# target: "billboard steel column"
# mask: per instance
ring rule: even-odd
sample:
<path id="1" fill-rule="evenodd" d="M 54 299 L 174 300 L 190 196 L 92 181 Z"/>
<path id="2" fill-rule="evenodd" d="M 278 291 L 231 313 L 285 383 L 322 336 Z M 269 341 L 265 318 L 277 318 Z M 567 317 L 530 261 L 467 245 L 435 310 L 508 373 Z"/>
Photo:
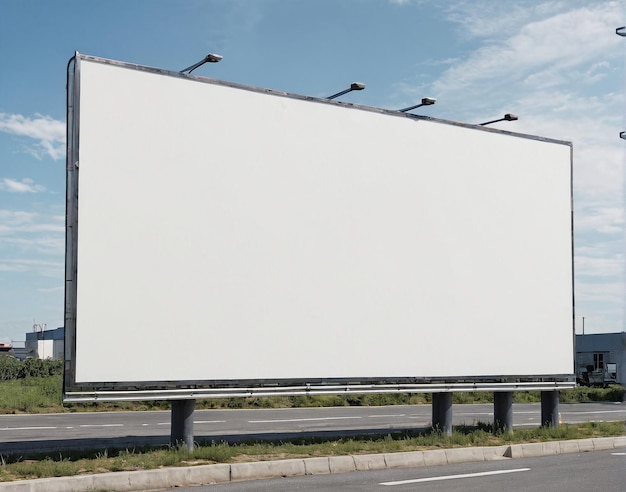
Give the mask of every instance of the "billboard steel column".
<path id="1" fill-rule="evenodd" d="M 434 429 L 442 431 L 445 435 L 450 436 L 452 432 L 452 393 L 433 393 L 432 398 L 432 425 Z"/>
<path id="2" fill-rule="evenodd" d="M 559 427 L 559 391 L 541 391 L 541 425 L 547 427 Z"/>
<path id="3" fill-rule="evenodd" d="M 494 429 L 503 431 L 509 433 L 513 431 L 513 415 L 512 406 L 513 392 L 509 391 L 504 392 L 494 392 Z"/>
<path id="4" fill-rule="evenodd" d="M 189 451 L 193 451 L 194 445 L 193 420 L 193 415 L 195 407 L 195 399 L 187 399 L 183 400 L 172 400 L 170 444 L 174 446 L 184 445 Z"/>

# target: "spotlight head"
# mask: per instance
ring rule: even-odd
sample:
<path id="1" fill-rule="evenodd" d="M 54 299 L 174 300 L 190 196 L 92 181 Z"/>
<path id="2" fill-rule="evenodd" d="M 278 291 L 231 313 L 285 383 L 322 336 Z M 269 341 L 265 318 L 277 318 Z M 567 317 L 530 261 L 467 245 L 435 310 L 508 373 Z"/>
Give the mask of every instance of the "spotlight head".
<path id="1" fill-rule="evenodd" d="M 222 56 L 218 54 L 209 53 L 205 58 L 205 62 L 217 63 L 223 59 L 223 56 Z"/>
<path id="2" fill-rule="evenodd" d="M 504 115 L 504 120 L 509 121 L 513 121 L 518 120 L 518 116 L 514 114 L 508 113 Z"/>

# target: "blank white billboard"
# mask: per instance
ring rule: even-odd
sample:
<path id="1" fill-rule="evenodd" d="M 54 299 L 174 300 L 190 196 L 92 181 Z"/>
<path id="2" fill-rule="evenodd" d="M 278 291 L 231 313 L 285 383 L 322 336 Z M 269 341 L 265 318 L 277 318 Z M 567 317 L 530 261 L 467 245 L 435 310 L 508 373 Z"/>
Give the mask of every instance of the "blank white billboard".
<path id="1" fill-rule="evenodd" d="M 151 387 L 180 383 L 250 385 L 266 382 L 383 381 L 559 376 L 573 374 L 571 147 L 568 143 L 236 85 L 208 79 L 77 55 L 71 75 L 68 171 L 68 265 L 67 322 L 70 358 L 69 387 Z"/>

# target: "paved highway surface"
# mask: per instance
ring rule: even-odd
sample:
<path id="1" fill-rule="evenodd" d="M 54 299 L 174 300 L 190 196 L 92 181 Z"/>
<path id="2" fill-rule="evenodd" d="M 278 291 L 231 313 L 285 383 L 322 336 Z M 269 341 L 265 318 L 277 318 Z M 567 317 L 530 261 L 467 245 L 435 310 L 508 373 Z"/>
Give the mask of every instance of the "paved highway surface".
<path id="1" fill-rule="evenodd" d="M 296 437 L 353 435 L 367 433 L 382 433 L 430 427 L 431 405 L 407 406 L 232 410 L 197 410 L 194 414 L 194 436 L 197 441 L 213 440 L 234 442 L 240 440 L 254 438 L 277 440 Z M 22 415 L 0 415 L 0 453 L 47 451 L 63 449 L 85 449 L 118 448 L 168 444 L 170 432 L 170 411 L 145 412 L 110 412 Z M 626 421 L 626 403 L 591 403 L 561 404 L 559 409 L 564 423 L 594 421 Z M 453 405 L 453 425 L 493 421 L 493 406 L 489 404 Z M 514 426 L 538 426 L 540 422 L 540 403 L 530 404 L 513 404 Z"/>
<path id="2" fill-rule="evenodd" d="M 517 491 L 566 492 L 623 492 L 626 488 L 626 448 L 605 451 L 545 456 L 537 458 L 511 459 L 475 462 L 429 467 L 393 469 L 265 480 L 186 488 L 177 487 L 175 492 L 276 492 L 297 490 L 304 492 L 346 491 L 377 492 L 429 491 L 464 492 L 474 491 L 487 492 Z"/>

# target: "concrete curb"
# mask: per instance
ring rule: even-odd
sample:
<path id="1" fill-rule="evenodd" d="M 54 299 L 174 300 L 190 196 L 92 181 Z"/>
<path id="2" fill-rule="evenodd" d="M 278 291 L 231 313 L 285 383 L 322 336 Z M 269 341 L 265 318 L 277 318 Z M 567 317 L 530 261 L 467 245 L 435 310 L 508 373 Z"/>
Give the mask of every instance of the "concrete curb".
<path id="1" fill-rule="evenodd" d="M 77 492 L 89 490 L 136 491 L 160 490 L 180 486 L 192 486 L 251 480 L 311 475 L 342 473 L 353 471 L 393 468 L 418 467 L 466 462 L 521 458 L 604 450 L 626 447 L 626 436 L 615 437 L 519 444 L 507 446 L 481 447 L 347 456 L 338 456 L 244 463 L 204 465 L 189 467 L 176 467 L 145 471 L 117 472 L 78 476 L 17 481 L 0 483 L 0 492 Z"/>

